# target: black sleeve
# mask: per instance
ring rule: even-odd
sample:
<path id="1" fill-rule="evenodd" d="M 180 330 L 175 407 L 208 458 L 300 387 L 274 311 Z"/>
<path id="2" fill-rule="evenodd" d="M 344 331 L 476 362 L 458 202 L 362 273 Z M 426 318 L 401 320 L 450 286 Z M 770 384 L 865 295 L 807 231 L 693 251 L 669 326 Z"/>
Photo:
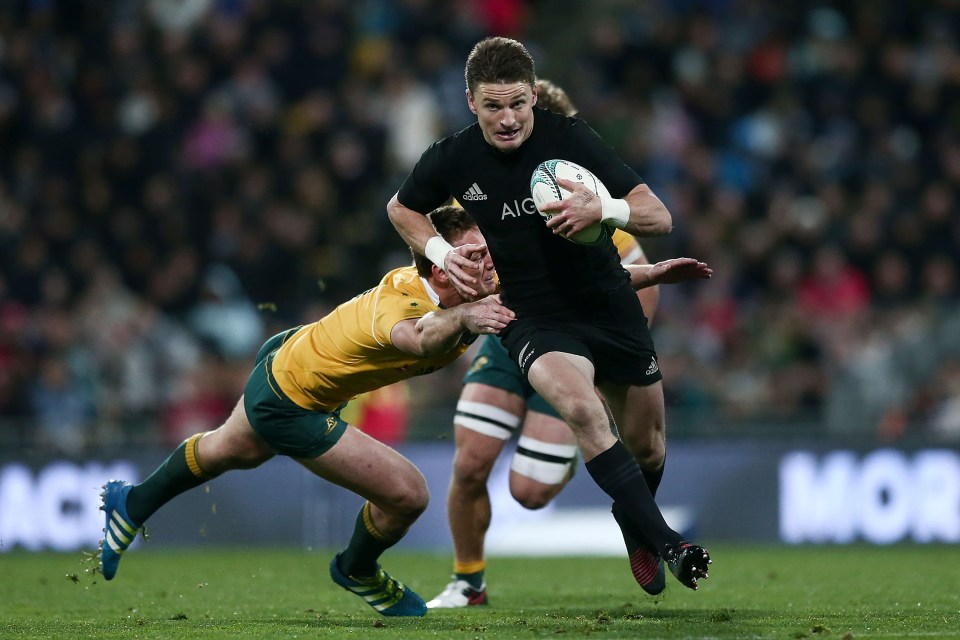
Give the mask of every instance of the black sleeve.
<path id="1" fill-rule="evenodd" d="M 415 211 L 425 214 L 446 203 L 449 199 L 450 195 L 441 178 L 444 174 L 442 170 L 443 166 L 441 144 L 439 142 L 432 145 L 424 152 L 412 171 L 404 181 L 398 192 L 398 199 L 401 204 Z"/>
<path id="2" fill-rule="evenodd" d="M 622 198 L 643 181 L 635 171 L 621 160 L 613 148 L 606 142 L 585 122 L 581 120 L 576 120 L 571 128 L 578 146 L 578 154 L 582 159 L 581 164 L 592 171 L 607 188 L 613 198 Z"/>

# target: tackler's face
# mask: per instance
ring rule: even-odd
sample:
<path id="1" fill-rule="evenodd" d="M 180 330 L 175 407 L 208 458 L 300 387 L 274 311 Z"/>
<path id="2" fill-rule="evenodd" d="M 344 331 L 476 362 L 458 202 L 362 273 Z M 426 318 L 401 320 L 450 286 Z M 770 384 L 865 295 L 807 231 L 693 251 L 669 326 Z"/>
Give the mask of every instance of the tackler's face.
<path id="1" fill-rule="evenodd" d="M 479 83 L 474 91 L 467 90 L 467 98 L 470 109 L 476 114 L 485 140 L 500 151 L 507 153 L 513 152 L 532 134 L 534 123 L 533 106 L 536 102 L 536 93 L 534 88 L 523 82 L 506 84 L 492 83 Z"/>
<path id="2" fill-rule="evenodd" d="M 495 269 L 492 259 L 488 250 L 480 262 L 480 273 L 474 275 L 479 275 L 480 280 L 479 285 L 482 294 L 488 294 L 495 291 L 497 284 Z M 486 240 L 478 228 L 474 227 L 461 235 L 454 244 L 458 246 L 465 244 L 469 244 L 486 245 Z"/>

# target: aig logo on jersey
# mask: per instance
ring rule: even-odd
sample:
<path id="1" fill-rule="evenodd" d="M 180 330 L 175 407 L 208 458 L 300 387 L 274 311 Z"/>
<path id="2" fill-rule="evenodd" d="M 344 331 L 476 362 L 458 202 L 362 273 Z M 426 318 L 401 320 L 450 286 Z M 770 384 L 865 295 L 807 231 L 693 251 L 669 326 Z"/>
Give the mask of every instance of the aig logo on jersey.
<path id="1" fill-rule="evenodd" d="M 461 199 L 465 201 L 484 201 L 488 199 L 488 197 L 480 188 L 476 182 L 462 195 Z"/>

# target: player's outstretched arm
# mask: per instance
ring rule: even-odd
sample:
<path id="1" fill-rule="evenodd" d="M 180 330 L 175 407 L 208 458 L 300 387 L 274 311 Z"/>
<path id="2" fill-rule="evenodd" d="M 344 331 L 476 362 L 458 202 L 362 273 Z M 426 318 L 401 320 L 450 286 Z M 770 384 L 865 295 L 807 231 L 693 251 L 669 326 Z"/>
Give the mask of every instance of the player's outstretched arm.
<path id="1" fill-rule="evenodd" d="M 392 224 L 406 243 L 416 252 L 426 256 L 437 266 L 444 270 L 459 293 L 467 299 L 474 300 L 481 296 L 478 290 L 480 264 L 487 250 L 485 245 L 464 245 L 455 248 L 438 235 L 426 216 L 403 205 L 395 194 L 387 204 L 387 212 Z"/>
<path id="2" fill-rule="evenodd" d="M 639 265 L 632 264 L 624 266 L 630 275 L 631 284 L 635 290 L 660 284 L 673 284 L 695 279 L 708 279 L 712 277 L 713 271 L 707 264 L 692 258 L 681 257 L 670 259 L 653 264 Z"/>
<path id="3" fill-rule="evenodd" d="M 426 357 L 447 352 L 454 348 L 465 331 L 480 334 L 496 334 L 515 318 L 514 312 L 502 305 L 499 295 L 492 295 L 477 301 L 429 313 L 418 319 L 409 319 L 396 323 L 391 332 L 391 339 L 395 347 L 406 353 L 413 355 Z"/>

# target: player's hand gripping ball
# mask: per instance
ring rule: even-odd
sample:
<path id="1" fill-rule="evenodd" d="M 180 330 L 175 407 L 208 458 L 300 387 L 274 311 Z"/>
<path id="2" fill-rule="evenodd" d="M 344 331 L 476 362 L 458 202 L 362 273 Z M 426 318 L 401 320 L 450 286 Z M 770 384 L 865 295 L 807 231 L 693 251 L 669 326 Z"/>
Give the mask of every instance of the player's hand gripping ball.
<path id="1" fill-rule="evenodd" d="M 558 184 L 558 178 L 582 183 L 589 189 L 602 197 L 610 197 L 609 192 L 600 180 L 589 170 L 577 164 L 566 160 L 554 159 L 543 162 L 534 170 L 530 181 L 531 195 L 538 210 L 546 222 L 556 214 L 542 212 L 543 205 L 565 199 L 572 193 Z M 566 239 L 578 244 L 589 245 L 600 244 L 610 235 L 606 225 L 598 222 Z"/>

